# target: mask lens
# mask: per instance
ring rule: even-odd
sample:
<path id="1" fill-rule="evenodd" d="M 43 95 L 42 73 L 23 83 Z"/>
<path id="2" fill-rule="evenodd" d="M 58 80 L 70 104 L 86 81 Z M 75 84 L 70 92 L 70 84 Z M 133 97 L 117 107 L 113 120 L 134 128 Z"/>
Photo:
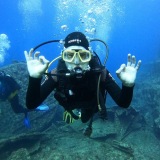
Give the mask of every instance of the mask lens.
<path id="1" fill-rule="evenodd" d="M 75 52 L 73 51 L 64 51 L 63 54 L 63 60 L 68 62 L 72 62 L 74 58 L 75 54 Z"/>
<path id="2" fill-rule="evenodd" d="M 91 53 L 88 51 L 79 51 L 79 55 L 80 59 L 82 62 L 86 62 L 90 61 L 91 57 Z"/>

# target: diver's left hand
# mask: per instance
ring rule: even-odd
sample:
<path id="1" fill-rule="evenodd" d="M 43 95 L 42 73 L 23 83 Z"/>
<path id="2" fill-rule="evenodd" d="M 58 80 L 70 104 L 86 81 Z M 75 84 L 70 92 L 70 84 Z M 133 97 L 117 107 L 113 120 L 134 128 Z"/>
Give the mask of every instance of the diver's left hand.
<path id="1" fill-rule="evenodd" d="M 128 87 L 132 87 L 134 85 L 136 77 L 137 72 L 141 64 L 141 60 L 138 61 L 137 66 L 136 63 L 136 58 L 135 56 L 131 56 L 131 54 L 128 54 L 128 61 L 126 66 L 126 64 L 122 64 L 118 70 L 117 69 L 116 73 L 118 77 L 122 82 L 123 85 Z"/>

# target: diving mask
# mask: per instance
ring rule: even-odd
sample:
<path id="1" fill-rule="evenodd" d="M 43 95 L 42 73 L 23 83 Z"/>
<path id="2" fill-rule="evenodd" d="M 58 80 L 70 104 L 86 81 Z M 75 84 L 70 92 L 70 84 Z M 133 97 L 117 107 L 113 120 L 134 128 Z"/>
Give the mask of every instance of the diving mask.
<path id="1" fill-rule="evenodd" d="M 80 61 L 80 63 L 82 63 L 89 62 L 91 59 L 91 52 L 87 50 L 83 49 L 67 49 L 63 51 L 62 54 L 62 58 L 65 62 L 69 62 L 72 63 L 76 57 L 78 57 Z"/>

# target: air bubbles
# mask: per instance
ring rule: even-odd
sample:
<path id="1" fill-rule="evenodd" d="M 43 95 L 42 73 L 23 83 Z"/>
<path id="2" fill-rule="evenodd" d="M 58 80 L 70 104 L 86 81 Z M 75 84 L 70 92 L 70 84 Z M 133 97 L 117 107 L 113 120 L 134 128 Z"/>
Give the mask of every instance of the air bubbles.
<path id="1" fill-rule="evenodd" d="M 8 39 L 8 36 L 5 34 L 0 34 L 0 40 L 4 40 Z"/>
<path id="2" fill-rule="evenodd" d="M 3 63 L 5 59 L 6 53 L 6 52 L 10 47 L 10 42 L 7 35 L 5 34 L 0 34 L 0 63 Z"/>
<path id="3" fill-rule="evenodd" d="M 93 9 L 89 9 L 87 13 L 90 14 L 94 13 L 93 12 Z"/>
<path id="4" fill-rule="evenodd" d="M 11 48 L 10 47 L 10 41 L 8 40 L 8 36 L 5 34 L 0 34 L 0 50 L 3 50 Z"/>
<path id="5" fill-rule="evenodd" d="M 69 29 L 67 25 L 62 25 L 61 28 L 64 32 L 65 31 Z"/>
<path id="6" fill-rule="evenodd" d="M 96 28 L 92 28 L 92 29 L 87 28 L 86 30 L 85 28 L 85 32 L 89 34 L 93 34 L 92 35 L 96 33 Z"/>
<path id="7" fill-rule="evenodd" d="M 64 40 L 62 39 L 58 42 L 63 45 L 64 44 Z"/>
<path id="8" fill-rule="evenodd" d="M 28 30 L 33 29 L 33 25 L 35 27 L 37 27 L 39 18 L 41 18 L 42 13 L 43 15 L 42 4 L 42 0 L 20 0 L 18 4 L 18 7 L 21 15 L 23 16 L 22 19 L 25 30 Z"/>

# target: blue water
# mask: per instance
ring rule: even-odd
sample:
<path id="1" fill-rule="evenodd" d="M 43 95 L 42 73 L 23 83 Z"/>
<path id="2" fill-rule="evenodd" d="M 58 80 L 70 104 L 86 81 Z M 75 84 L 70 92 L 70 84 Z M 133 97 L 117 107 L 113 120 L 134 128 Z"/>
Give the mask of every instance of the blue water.
<path id="1" fill-rule="evenodd" d="M 54 39 L 64 39 L 67 34 L 74 31 L 81 31 L 91 38 L 99 38 L 103 40 L 108 44 L 110 52 L 107 66 L 111 72 L 115 72 L 122 63 L 126 63 L 127 55 L 129 53 L 136 55 L 137 59 L 141 59 L 143 63 L 145 63 L 156 60 L 160 54 L 160 32 L 159 28 L 160 24 L 160 4 L 158 0 L 117 0 L 86 0 L 52 0 L 48 1 L 38 0 L 17 0 L 11 1 L 9 0 L 1 1 L 0 2 L 1 9 L 0 10 L 0 34 L 4 34 L 8 37 L 7 41 L 0 39 L 0 56 L 2 57 L 0 61 L 0 66 L 4 66 L 10 64 L 13 60 L 25 61 L 24 54 L 23 55 L 24 50 L 28 50 L 42 42 Z M 57 44 L 52 44 L 41 48 L 41 54 L 45 55 L 47 59 L 51 60 L 60 53 L 62 47 Z M 97 45 L 96 49 L 102 60 L 105 53 L 103 48 L 99 49 Z M 3 43 L 8 43 L 11 47 L 2 47 Z M 96 29 L 96 32 L 90 33 L 91 29 Z M 67 28 L 63 29 L 63 25 L 67 25 Z"/>

